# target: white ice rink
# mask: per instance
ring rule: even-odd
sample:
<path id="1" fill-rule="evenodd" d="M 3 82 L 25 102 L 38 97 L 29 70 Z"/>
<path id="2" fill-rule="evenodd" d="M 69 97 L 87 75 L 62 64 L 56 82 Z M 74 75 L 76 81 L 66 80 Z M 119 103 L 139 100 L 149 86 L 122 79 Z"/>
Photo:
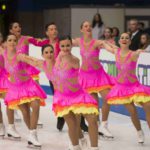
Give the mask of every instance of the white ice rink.
<path id="1" fill-rule="evenodd" d="M 144 146 L 138 145 L 137 140 L 136 132 L 132 125 L 129 117 L 121 115 L 111 112 L 110 115 L 109 121 L 109 125 L 110 129 L 115 137 L 116 138 L 112 141 L 107 141 L 103 139 L 99 139 L 99 144 L 101 148 L 101 150 L 150 150 L 150 132 L 145 121 L 141 121 L 142 125 L 145 135 L 146 140 Z M 42 144 L 42 150 L 69 150 L 67 149 L 68 143 L 68 138 L 66 124 L 64 129 L 62 132 L 58 132 L 56 128 L 56 119 L 51 109 L 52 97 L 47 98 L 47 103 L 46 107 L 41 108 L 40 118 L 44 125 L 43 129 L 38 129 L 38 135 L 39 139 Z M 0 139 L 0 150 L 30 150 L 27 146 L 27 142 L 26 140 L 28 136 L 28 131 L 23 121 L 21 122 L 16 123 L 16 127 L 20 134 L 22 138 L 21 141 L 12 141 L 5 137 L 5 139 Z M 4 116 L 3 116 L 6 127 L 7 125 L 7 120 L 5 111 L 5 107 L 3 104 L 3 112 Z M 87 133 L 85 136 L 87 137 Z"/>

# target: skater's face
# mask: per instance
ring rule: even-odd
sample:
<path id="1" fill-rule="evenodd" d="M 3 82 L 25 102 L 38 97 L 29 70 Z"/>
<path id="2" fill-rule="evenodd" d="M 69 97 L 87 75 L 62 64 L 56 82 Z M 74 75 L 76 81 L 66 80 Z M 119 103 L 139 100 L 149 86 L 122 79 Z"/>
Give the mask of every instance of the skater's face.
<path id="1" fill-rule="evenodd" d="M 20 24 L 16 22 L 17 23 L 13 23 L 11 29 L 10 28 L 10 33 L 16 35 L 18 38 L 21 34 L 21 28 Z"/>
<path id="2" fill-rule="evenodd" d="M 121 34 L 121 36 L 119 42 L 120 46 L 127 46 L 127 47 L 131 44 L 131 40 L 129 34 L 125 33 Z"/>
<path id="3" fill-rule="evenodd" d="M 50 47 L 46 47 L 43 52 L 42 57 L 43 55 L 43 58 L 47 60 L 48 59 L 53 59 L 54 57 L 54 53 L 52 48 Z"/>
<path id="4" fill-rule="evenodd" d="M 7 49 L 15 49 L 17 44 L 17 39 L 15 35 L 8 35 L 6 42 Z"/>
<path id="5" fill-rule="evenodd" d="M 46 32 L 47 37 L 52 38 L 56 38 L 58 35 L 58 31 L 56 25 L 49 25 Z"/>
<path id="6" fill-rule="evenodd" d="M 92 35 L 92 29 L 91 24 L 87 21 L 83 22 L 83 24 L 81 26 L 81 30 L 80 30 L 83 35 Z"/>
<path id="7" fill-rule="evenodd" d="M 63 55 L 67 55 L 71 53 L 72 44 L 70 40 L 68 39 L 60 41 L 60 46 L 61 54 Z"/>

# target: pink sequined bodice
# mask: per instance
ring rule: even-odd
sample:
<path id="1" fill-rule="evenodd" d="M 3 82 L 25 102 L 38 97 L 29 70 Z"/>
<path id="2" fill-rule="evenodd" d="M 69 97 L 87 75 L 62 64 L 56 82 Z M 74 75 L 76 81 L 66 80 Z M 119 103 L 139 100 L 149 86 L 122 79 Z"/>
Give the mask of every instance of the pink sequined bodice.
<path id="1" fill-rule="evenodd" d="M 21 36 L 21 37 L 18 41 L 17 48 L 16 46 L 17 52 L 18 52 L 29 55 L 29 45 L 25 45 L 25 40 L 27 40 L 27 37 L 25 36 Z"/>
<path id="2" fill-rule="evenodd" d="M 129 52 L 125 59 L 123 60 L 125 61 L 121 61 L 120 51 L 122 50 L 118 49 L 116 59 L 117 57 L 116 62 L 116 64 L 118 71 L 117 81 L 121 83 L 128 84 L 128 83 L 137 82 L 138 79 L 137 78 L 135 72 L 136 72 L 136 68 L 137 62 L 136 62 L 132 60 L 131 61 L 132 52 Z"/>
<path id="3" fill-rule="evenodd" d="M 53 68 L 52 75 L 53 75 L 52 79 L 52 83 L 53 81 L 55 91 L 63 94 L 66 95 L 72 94 L 72 95 L 76 94 L 77 91 L 81 90 L 81 87 L 78 82 L 78 77 L 79 69 L 73 69 L 75 68 L 67 69 L 67 67 L 61 67 L 61 64 L 58 58 L 56 62 L 56 63 Z M 66 65 L 64 66 L 67 66 L 67 62 Z"/>
<path id="4" fill-rule="evenodd" d="M 53 73 L 54 77 L 55 75 L 55 80 L 52 81 L 52 82 L 54 81 L 54 84 L 56 88 L 56 90 L 64 94 L 68 94 L 73 93 L 77 91 L 81 88 L 79 84 L 77 83 L 73 83 L 73 80 L 77 80 L 75 81 L 79 80 L 77 79 L 79 70 L 77 69 L 73 69 L 73 68 L 69 70 L 66 70 L 58 68 L 54 68 Z"/>
<path id="5" fill-rule="evenodd" d="M 5 64 L 5 68 L 8 73 L 9 73 L 11 79 L 12 77 L 13 81 L 13 82 L 19 84 L 17 83 L 21 83 L 26 80 L 30 78 L 30 76 L 26 73 L 25 69 L 26 71 L 26 63 L 22 62 L 19 62 L 15 59 L 17 58 L 17 54 L 15 55 L 11 62 L 8 61 L 7 52 L 7 50 L 5 50 L 4 56 Z"/>
<path id="6" fill-rule="evenodd" d="M 81 47 L 80 52 L 82 59 L 81 69 L 89 71 L 92 70 L 96 70 L 102 67 L 101 66 L 99 59 L 99 55 L 100 51 L 98 48 L 94 50 L 92 50 L 93 44 L 94 46 L 95 40 L 93 39 L 90 43 L 90 45 L 88 49 L 86 50 L 84 47 L 84 42 L 82 37 L 80 41 L 81 43 Z M 84 68 L 86 69 L 83 69 Z"/>

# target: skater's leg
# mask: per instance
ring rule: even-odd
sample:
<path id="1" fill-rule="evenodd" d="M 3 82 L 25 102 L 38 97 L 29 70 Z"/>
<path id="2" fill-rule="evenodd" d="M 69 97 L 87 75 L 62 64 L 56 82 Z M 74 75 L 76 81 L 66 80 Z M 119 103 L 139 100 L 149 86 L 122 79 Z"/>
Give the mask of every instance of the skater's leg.
<path id="1" fill-rule="evenodd" d="M 3 119 L 1 107 L 1 102 L 0 105 L 0 137 L 4 137 L 5 133 L 5 128 L 3 123 Z"/>
<path id="2" fill-rule="evenodd" d="M 20 139 L 21 138 L 17 130 L 16 129 L 14 122 L 14 110 L 12 110 L 7 107 L 7 111 L 8 123 L 9 123 L 7 131 L 7 135 L 12 138 L 16 139 Z"/>
<path id="3" fill-rule="evenodd" d="M 84 115 L 88 123 L 89 129 L 88 131 L 90 139 L 91 147 L 98 147 L 98 127 L 97 120 L 97 116 L 93 114 L 88 114 L 90 115 Z"/>
<path id="4" fill-rule="evenodd" d="M 144 136 L 143 132 L 141 128 L 140 120 L 139 120 L 135 105 L 132 103 L 128 104 L 125 105 L 125 106 L 129 113 L 131 117 L 132 122 L 137 131 L 138 138 L 138 142 L 140 143 L 144 143 Z"/>
<path id="5" fill-rule="evenodd" d="M 104 137 L 109 138 L 114 138 L 108 127 L 108 118 L 110 109 L 110 105 L 107 104 L 107 102 L 106 97 L 110 90 L 108 89 L 101 91 L 100 94 L 102 98 L 103 103 L 102 106 L 102 121 L 100 125 L 99 130 L 103 135 Z"/>
<path id="6" fill-rule="evenodd" d="M 30 103 L 30 108 L 31 106 L 32 110 L 30 114 L 30 132 L 29 136 L 28 141 L 29 146 L 37 147 L 40 148 L 42 146 L 40 142 L 38 140 L 37 133 L 37 129 L 36 131 L 37 127 L 37 124 L 39 116 L 40 102 L 39 100 L 35 100 Z"/>

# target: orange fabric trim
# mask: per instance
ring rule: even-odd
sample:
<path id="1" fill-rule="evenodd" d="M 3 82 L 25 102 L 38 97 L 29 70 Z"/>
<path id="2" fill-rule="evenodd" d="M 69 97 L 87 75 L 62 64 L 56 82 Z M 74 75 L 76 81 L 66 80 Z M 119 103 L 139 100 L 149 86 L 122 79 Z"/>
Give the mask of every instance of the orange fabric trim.
<path id="1" fill-rule="evenodd" d="M 113 87 L 110 85 L 104 85 L 106 86 L 96 87 L 86 88 L 85 90 L 89 93 L 98 93 L 103 90 L 110 89 Z"/>
<path id="2" fill-rule="evenodd" d="M 8 107 L 11 109 L 19 109 L 18 105 L 24 104 L 25 103 L 29 103 L 35 100 L 40 100 L 41 103 L 40 104 L 41 106 L 45 106 L 45 100 L 40 98 L 41 97 L 35 96 L 33 97 L 26 97 L 19 99 L 21 100 L 16 100 L 9 103 L 8 102 Z"/>
<path id="3" fill-rule="evenodd" d="M 137 93 L 135 94 L 134 94 L 122 97 L 118 97 L 108 98 L 108 104 L 125 104 L 134 102 L 137 103 L 144 103 L 150 101 L 150 94 L 142 93 Z"/>
<path id="4" fill-rule="evenodd" d="M 68 114 L 68 113 L 72 111 L 73 112 L 76 114 L 94 114 L 98 115 L 99 114 L 98 110 L 98 106 L 95 104 L 91 104 L 79 103 L 81 104 L 77 104 L 70 106 L 66 106 L 62 107 L 64 106 L 60 106 L 58 105 L 54 106 L 54 111 L 57 117 L 61 117 Z"/>

